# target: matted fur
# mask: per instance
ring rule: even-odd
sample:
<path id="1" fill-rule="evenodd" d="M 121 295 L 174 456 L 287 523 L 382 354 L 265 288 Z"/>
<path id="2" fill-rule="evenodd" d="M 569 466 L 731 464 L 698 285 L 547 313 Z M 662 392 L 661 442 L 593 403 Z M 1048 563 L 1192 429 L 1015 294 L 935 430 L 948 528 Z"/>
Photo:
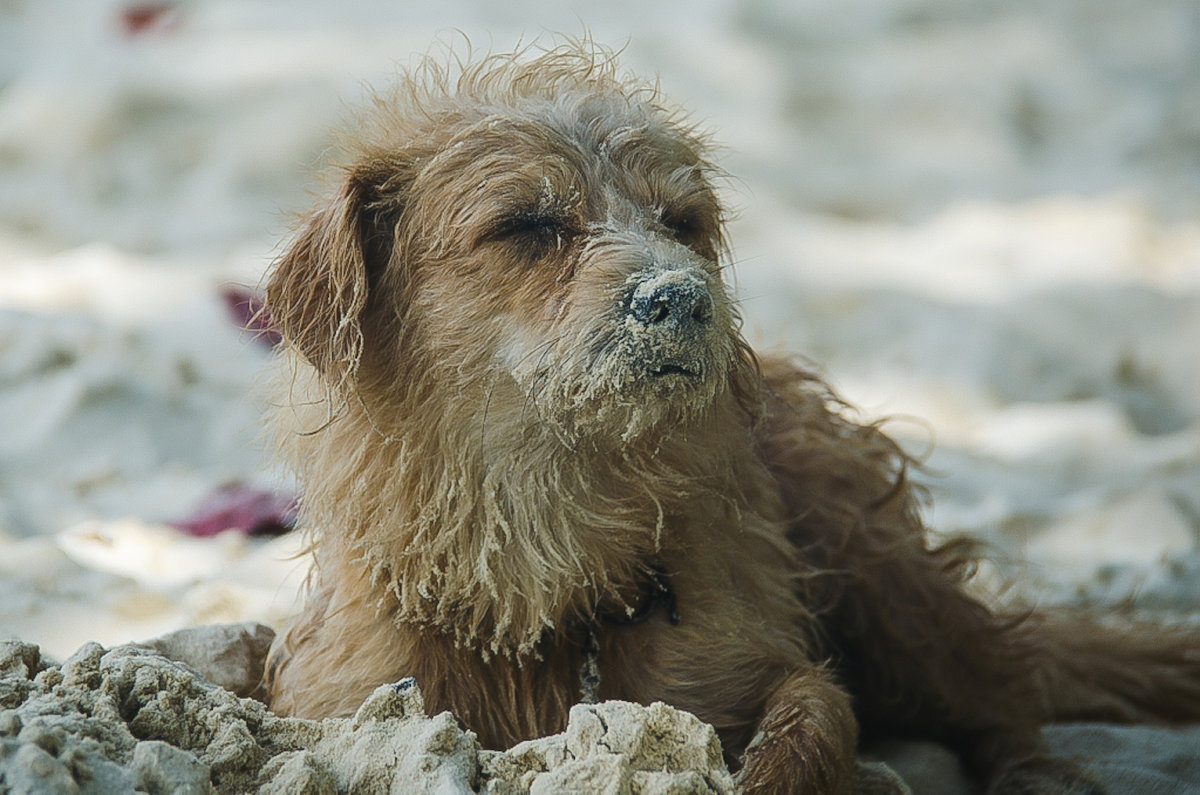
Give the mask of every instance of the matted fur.
<path id="1" fill-rule="evenodd" d="M 714 724 L 748 791 L 848 791 L 859 739 L 899 733 L 948 741 L 996 792 L 1087 788 L 1073 766 L 1043 757 L 1037 727 L 1048 720 L 1076 716 L 1150 721 L 1187 720 L 1200 716 L 1198 634 L 1144 626 L 1105 631 L 1082 618 L 999 615 L 963 591 L 972 553 L 965 543 L 929 546 L 901 451 L 877 426 L 859 424 L 817 378 L 783 359 L 755 357 L 740 335 L 737 312 L 722 280 L 723 222 L 706 141 L 657 91 L 618 73 L 612 56 L 586 42 L 539 53 L 492 56 L 454 70 L 423 63 L 353 127 L 340 192 L 316 211 L 268 278 L 268 305 L 287 345 L 289 399 L 276 416 L 283 450 L 303 481 L 302 517 L 316 558 L 307 608 L 273 648 L 268 673 L 274 710 L 307 717 L 351 714 L 376 685 L 414 675 L 432 709 L 449 708 L 491 748 L 558 731 L 581 694 L 580 670 L 590 647 L 598 657 L 601 697 L 672 703 Z M 661 572 L 669 583 L 680 618 L 645 598 Z M 646 606 L 645 620 L 621 622 Z"/>

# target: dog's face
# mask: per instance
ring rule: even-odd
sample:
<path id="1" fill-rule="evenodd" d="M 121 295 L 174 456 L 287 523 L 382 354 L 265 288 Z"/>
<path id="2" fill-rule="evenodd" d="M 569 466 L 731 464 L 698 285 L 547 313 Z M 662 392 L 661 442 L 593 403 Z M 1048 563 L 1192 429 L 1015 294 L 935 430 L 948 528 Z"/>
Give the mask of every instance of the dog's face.
<path id="1" fill-rule="evenodd" d="M 571 444 L 587 438 L 625 441 L 696 415 L 728 388 L 732 372 L 747 356 L 719 268 L 722 220 L 702 142 L 647 93 L 563 61 L 562 54 L 525 65 L 502 64 L 486 92 L 478 87 L 425 99 L 425 106 L 393 110 L 357 164 L 337 201 L 314 217 L 307 230 L 277 266 L 268 288 L 269 305 L 286 339 L 336 386 L 385 395 L 416 388 L 412 379 L 436 382 L 441 390 L 487 405 L 494 422 L 540 423 Z"/>

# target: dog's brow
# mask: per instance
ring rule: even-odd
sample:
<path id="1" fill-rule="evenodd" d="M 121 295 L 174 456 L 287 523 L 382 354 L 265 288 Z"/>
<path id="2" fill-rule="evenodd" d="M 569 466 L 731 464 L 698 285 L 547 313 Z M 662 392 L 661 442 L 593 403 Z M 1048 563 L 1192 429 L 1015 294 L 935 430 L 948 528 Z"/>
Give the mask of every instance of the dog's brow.
<path id="1" fill-rule="evenodd" d="M 624 125 L 609 131 L 601 137 L 596 146 L 597 151 L 603 156 L 611 158 L 615 152 L 621 151 L 626 143 L 628 138 L 634 131 L 633 125 Z"/>

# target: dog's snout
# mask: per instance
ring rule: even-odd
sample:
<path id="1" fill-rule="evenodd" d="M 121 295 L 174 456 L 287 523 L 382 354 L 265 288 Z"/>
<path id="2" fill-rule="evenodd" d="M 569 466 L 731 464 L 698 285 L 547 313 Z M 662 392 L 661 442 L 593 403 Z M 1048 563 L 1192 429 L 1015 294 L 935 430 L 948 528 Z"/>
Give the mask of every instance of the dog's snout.
<path id="1" fill-rule="evenodd" d="M 634 290 L 629 303 L 629 313 L 635 320 L 644 325 L 669 324 L 680 326 L 704 326 L 711 321 L 713 313 L 712 297 L 706 285 L 694 277 L 676 272 L 652 277 L 639 284 Z"/>

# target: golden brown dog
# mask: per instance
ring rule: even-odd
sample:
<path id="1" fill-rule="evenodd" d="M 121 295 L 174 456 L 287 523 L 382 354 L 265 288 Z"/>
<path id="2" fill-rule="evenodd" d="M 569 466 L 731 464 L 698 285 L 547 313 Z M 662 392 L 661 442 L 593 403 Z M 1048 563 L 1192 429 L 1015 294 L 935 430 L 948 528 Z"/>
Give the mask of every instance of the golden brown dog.
<path id="1" fill-rule="evenodd" d="M 569 707 L 584 697 L 668 702 L 715 725 L 747 791 L 849 792 L 858 743 L 893 733 L 949 743 L 992 792 L 1088 791 L 1077 769 L 1043 754 L 1038 726 L 1065 717 L 1160 722 L 1200 717 L 1200 635 L 1141 626 L 1108 631 L 1091 621 L 998 614 L 963 591 L 972 552 L 965 543 L 929 546 L 901 450 L 874 425 L 856 424 L 821 382 L 787 360 L 755 356 L 740 335 L 736 309 L 722 280 L 722 215 L 704 140 L 652 89 L 618 76 L 610 56 L 588 45 L 571 45 L 532 58 L 492 56 L 454 76 L 428 64 L 404 82 L 355 133 L 341 191 L 317 211 L 269 276 L 268 303 L 292 363 L 291 404 L 279 413 L 287 451 L 304 484 L 302 520 L 312 533 L 316 564 L 307 608 L 274 649 L 268 670 L 274 709 L 308 718 L 350 714 L 377 685 L 414 675 L 433 709 L 450 709 L 491 748 L 562 730 Z"/>

